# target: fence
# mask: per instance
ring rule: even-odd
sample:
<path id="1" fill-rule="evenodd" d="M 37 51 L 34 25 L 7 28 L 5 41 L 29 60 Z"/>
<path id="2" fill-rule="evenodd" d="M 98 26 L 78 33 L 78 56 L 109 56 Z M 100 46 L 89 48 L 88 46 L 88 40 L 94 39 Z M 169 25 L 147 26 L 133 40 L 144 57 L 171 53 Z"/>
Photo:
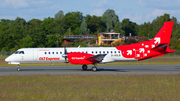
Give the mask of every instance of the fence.
<path id="1" fill-rule="evenodd" d="M 10 51 L 0 51 L 0 56 L 9 55 L 10 55 L 14 52 Z"/>
<path id="2" fill-rule="evenodd" d="M 0 56 L 4 56 L 7 55 L 5 56 L 13 54 L 15 52 L 11 51 L 0 51 Z M 178 50 L 173 53 L 166 54 L 166 56 L 180 56 L 180 50 Z"/>

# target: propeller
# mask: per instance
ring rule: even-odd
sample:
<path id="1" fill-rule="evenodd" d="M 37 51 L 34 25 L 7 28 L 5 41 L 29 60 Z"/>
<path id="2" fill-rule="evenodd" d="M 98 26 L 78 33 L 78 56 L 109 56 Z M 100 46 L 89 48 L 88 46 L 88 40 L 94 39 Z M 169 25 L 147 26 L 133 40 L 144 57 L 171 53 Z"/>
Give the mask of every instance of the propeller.
<path id="1" fill-rule="evenodd" d="M 65 46 L 64 48 L 64 55 L 63 53 L 62 57 L 65 58 L 65 63 L 68 63 L 67 58 L 67 50 Z"/>

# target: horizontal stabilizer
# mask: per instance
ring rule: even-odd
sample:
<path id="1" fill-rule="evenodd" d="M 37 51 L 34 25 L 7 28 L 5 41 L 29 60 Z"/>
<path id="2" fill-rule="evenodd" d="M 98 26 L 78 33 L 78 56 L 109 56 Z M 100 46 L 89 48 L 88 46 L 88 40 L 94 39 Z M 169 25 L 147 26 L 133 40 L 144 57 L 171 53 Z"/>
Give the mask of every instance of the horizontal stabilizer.
<path id="1" fill-rule="evenodd" d="M 166 49 L 168 45 L 168 43 L 164 44 L 160 44 L 150 50 L 156 51 L 159 51 L 166 50 Z"/>
<path id="2" fill-rule="evenodd" d="M 175 52 L 175 50 L 173 50 L 167 49 L 166 52 L 171 53 Z"/>

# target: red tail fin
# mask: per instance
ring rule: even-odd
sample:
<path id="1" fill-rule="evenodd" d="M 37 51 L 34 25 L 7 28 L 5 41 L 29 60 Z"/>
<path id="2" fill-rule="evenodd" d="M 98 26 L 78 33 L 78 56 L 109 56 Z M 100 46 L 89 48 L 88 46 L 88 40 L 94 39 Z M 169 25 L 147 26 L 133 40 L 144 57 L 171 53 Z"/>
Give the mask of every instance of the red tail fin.
<path id="1" fill-rule="evenodd" d="M 161 29 L 159 31 L 156 35 L 151 41 L 152 43 L 151 44 L 153 51 L 154 49 L 158 50 L 158 49 L 162 50 L 162 45 L 165 46 L 163 47 L 165 51 L 169 53 L 169 52 L 172 53 L 170 52 L 175 52 L 175 50 L 170 50 L 169 47 L 170 40 L 173 26 L 173 23 L 175 22 L 171 21 L 167 21 L 169 22 L 165 22 Z"/>
<path id="2" fill-rule="evenodd" d="M 173 22 L 171 21 L 167 22 L 165 22 L 161 29 L 159 31 L 153 39 L 146 41 L 132 44 L 120 46 L 115 47 L 117 48 L 117 49 L 122 51 L 122 56 L 126 58 L 133 58 L 138 59 L 140 60 L 154 57 L 161 56 L 165 54 L 175 52 L 175 50 L 170 50 L 169 47 L 170 40 L 173 26 Z"/>

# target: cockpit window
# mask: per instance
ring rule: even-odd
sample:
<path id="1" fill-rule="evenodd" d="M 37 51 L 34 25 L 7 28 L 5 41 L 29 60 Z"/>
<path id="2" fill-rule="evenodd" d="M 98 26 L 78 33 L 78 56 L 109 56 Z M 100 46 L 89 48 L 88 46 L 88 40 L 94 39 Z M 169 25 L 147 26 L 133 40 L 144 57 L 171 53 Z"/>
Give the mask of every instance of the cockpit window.
<path id="1" fill-rule="evenodd" d="M 19 54 L 24 54 L 24 51 L 20 51 Z"/>
<path id="2" fill-rule="evenodd" d="M 13 54 L 24 54 L 24 51 L 17 51 Z"/>
<path id="3" fill-rule="evenodd" d="M 18 54 L 20 52 L 18 51 L 17 51 L 13 54 Z"/>

